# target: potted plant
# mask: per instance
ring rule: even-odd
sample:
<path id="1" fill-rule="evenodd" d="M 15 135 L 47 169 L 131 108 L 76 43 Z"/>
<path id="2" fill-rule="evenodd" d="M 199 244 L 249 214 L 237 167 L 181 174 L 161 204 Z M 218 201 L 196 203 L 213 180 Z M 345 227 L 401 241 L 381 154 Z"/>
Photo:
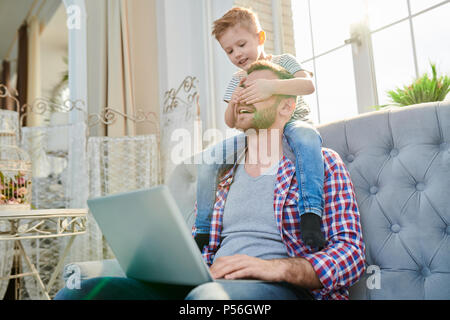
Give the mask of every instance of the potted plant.
<path id="1" fill-rule="evenodd" d="M 450 91 L 450 78 L 447 76 L 441 76 L 438 78 L 435 64 L 430 63 L 432 71 L 432 78 L 429 78 L 428 74 L 426 73 L 422 76 L 414 81 L 411 85 L 407 86 L 406 85 L 401 88 L 397 88 L 394 90 L 388 91 L 388 95 L 393 103 L 374 107 L 378 110 L 388 106 L 395 106 L 402 107 L 422 103 L 428 102 L 443 101 Z"/>

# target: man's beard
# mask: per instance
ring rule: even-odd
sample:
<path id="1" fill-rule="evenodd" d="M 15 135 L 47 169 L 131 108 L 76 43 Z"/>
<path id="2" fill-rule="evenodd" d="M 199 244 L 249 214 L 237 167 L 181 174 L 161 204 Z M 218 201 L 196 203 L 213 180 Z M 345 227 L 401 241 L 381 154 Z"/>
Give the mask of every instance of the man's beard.
<path id="1" fill-rule="evenodd" d="M 274 123 L 276 119 L 278 107 L 281 101 L 281 100 L 278 96 L 273 105 L 264 109 L 255 111 L 253 115 L 251 122 L 247 128 L 237 128 L 245 132 L 250 129 L 256 130 L 256 131 L 270 128 Z"/>

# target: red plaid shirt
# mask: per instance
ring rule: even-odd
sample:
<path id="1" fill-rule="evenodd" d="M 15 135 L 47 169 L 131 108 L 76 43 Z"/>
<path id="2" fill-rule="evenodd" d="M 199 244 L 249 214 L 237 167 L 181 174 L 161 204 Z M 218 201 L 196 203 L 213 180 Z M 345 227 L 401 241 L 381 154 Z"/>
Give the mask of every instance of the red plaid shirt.
<path id="1" fill-rule="evenodd" d="M 285 156 L 280 161 L 274 193 L 274 209 L 277 226 L 288 253 L 289 257 L 301 257 L 310 262 L 323 285 L 323 289 L 312 290 L 312 294 L 318 299 L 348 299 L 348 288 L 358 280 L 364 270 L 365 262 L 365 247 L 363 242 L 360 224 L 360 218 L 352 183 L 345 165 L 337 153 L 324 147 L 323 152 L 325 171 L 324 191 L 325 203 L 322 219 L 322 230 L 326 236 L 327 244 L 323 251 L 314 252 L 302 242 L 299 229 L 300 221 L 297 202 L 299 198 L 298 185 L 293 162 Z M 203 248 L 203 256 L 207 264 L 211 265 L 220 243 L 225 202 L 232 183 L 235 169 L 235 165 L 222 178 L 218 186 L 212 219 L 209 244 Z M 194 237 L 196 232 L 194 225 L 193 230 Z"/>

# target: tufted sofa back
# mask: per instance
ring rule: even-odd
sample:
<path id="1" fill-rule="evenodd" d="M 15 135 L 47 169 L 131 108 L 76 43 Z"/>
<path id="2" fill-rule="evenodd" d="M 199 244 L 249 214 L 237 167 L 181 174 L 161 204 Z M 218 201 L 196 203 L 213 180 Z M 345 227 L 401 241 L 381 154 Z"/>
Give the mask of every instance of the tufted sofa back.
<path id="1" fill-rule="evenodd" d="M 363 235 L 366 245 L 366 259 L 368 267 L 364 277 L 352 290 L 351 299 L 450 299 L 450 103 L 431 103 L 364 114 L 354 118 L 321 126 L 318 128 L 323 138 L 324 146 L 333 149 L 339 153 L 350 172 L 360 211 Z"/>
<path id="2" fill-rule="evenodd" d="M 350 172 L 360 210 L 363 235 L 366 246 L 367 267 L 364 276 L 351 290 L 350 299 L 450 299 L 450 103 L 433 103 L 368 113 L 346 120 L 323 125 L 318 128 L 324 141 L 324 146 L 333 149 L 339 153 Z M 192 165 L 178 165 L 172 175 L 168 184 L 189 225 L 194 223 L 193 211 L 195 198 L 196 167 Z"/>

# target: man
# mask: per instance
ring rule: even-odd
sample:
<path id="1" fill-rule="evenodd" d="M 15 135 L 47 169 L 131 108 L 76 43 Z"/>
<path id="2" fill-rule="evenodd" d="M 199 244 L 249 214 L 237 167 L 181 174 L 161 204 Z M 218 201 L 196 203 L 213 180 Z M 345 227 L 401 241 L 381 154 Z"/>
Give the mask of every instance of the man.
<path id="1" fill-rule="evenodd" d="M 150 284 L 130 279 L 110 278 L 94 279 L 82 282 L 80 291 L 75 292 L 63 289 L 56 298 L 73 298 L 78 299 L 86 297 L 101 299 L 167 299 L 171 298 L 210 299 L 348 299 L 348 287 L 358 280 L 364 269 L 364 249 L 356 200 L 348 172 L 338 155 L 332 150 L 322 149 L 325 161 L 324 184 L 325 206 L 321 226 L 328 243 L 322 251 L 315 252 L 309 247 L 302 243 L 299 231 L 300 218 L 297 203 L 299 196 L 294 164 L 289 158 L 289 146 L 283 139 L 283 129 L 295 109 L 295 96 L 272 96 L 267 100 L 251 105 L 239 105 L 236 110 L 236 127 L 246 133 L 247 147 L 241 155 L 243 159 L 224 171 L 219 182 L 208 244 L 202 248 L 202 253 L 213 276 L 217 281 L 201 285 L 196 288 Z M 290 75 L 283 69 L 265 61 L 257 61 L 249 68 L 247 81 L 282 78 Z M 258 282 L 246 281 L 222 281 L 221 279 L 231 280 L 250 279 L 263 280 Z"/>
<path id="2" fill-rule="evenodd" d="M 283 140 L 283 129 L 295 109 L 295 96 L 273 96 L 267 100 L 253 105 L 240 105 L 236 111 L 236 127 L 246 133 L 247 141 L 244 165 L 236 165 L 223 175 L 219 183 L 216 202 L 212 219 L 209 243 L 203 247 L 203 255 L 215 278 L 235 279 L 250 278 L 263 280 L 274 283 L 285 283 L 294 288 L 303 288 L 311 290 L 316 299 L 344 299 L 348 297 L 348 287 L 357 281 L 364 268 L 364 244 L 362 240 L 358 209 L 349 174 L 339 156 L 333 150 L 323 149 L 323 155 L 325 162 L 325 209 L 322 221 L 322 229 L 328 242 L 324 250 L 315 253 L 302 243 L 299 231 L 300 218 L 296 207 L 298 199 L 298 185 L 293 161 L 287 157 L 290 147 Z M 266 61 L 257 61 L 247 70 L 249 82 L 259 79 L 285 79 L 291 76 L 286 70 Z M 269 158 L 265 156 L 266 150 L 272 151 Z"/>

